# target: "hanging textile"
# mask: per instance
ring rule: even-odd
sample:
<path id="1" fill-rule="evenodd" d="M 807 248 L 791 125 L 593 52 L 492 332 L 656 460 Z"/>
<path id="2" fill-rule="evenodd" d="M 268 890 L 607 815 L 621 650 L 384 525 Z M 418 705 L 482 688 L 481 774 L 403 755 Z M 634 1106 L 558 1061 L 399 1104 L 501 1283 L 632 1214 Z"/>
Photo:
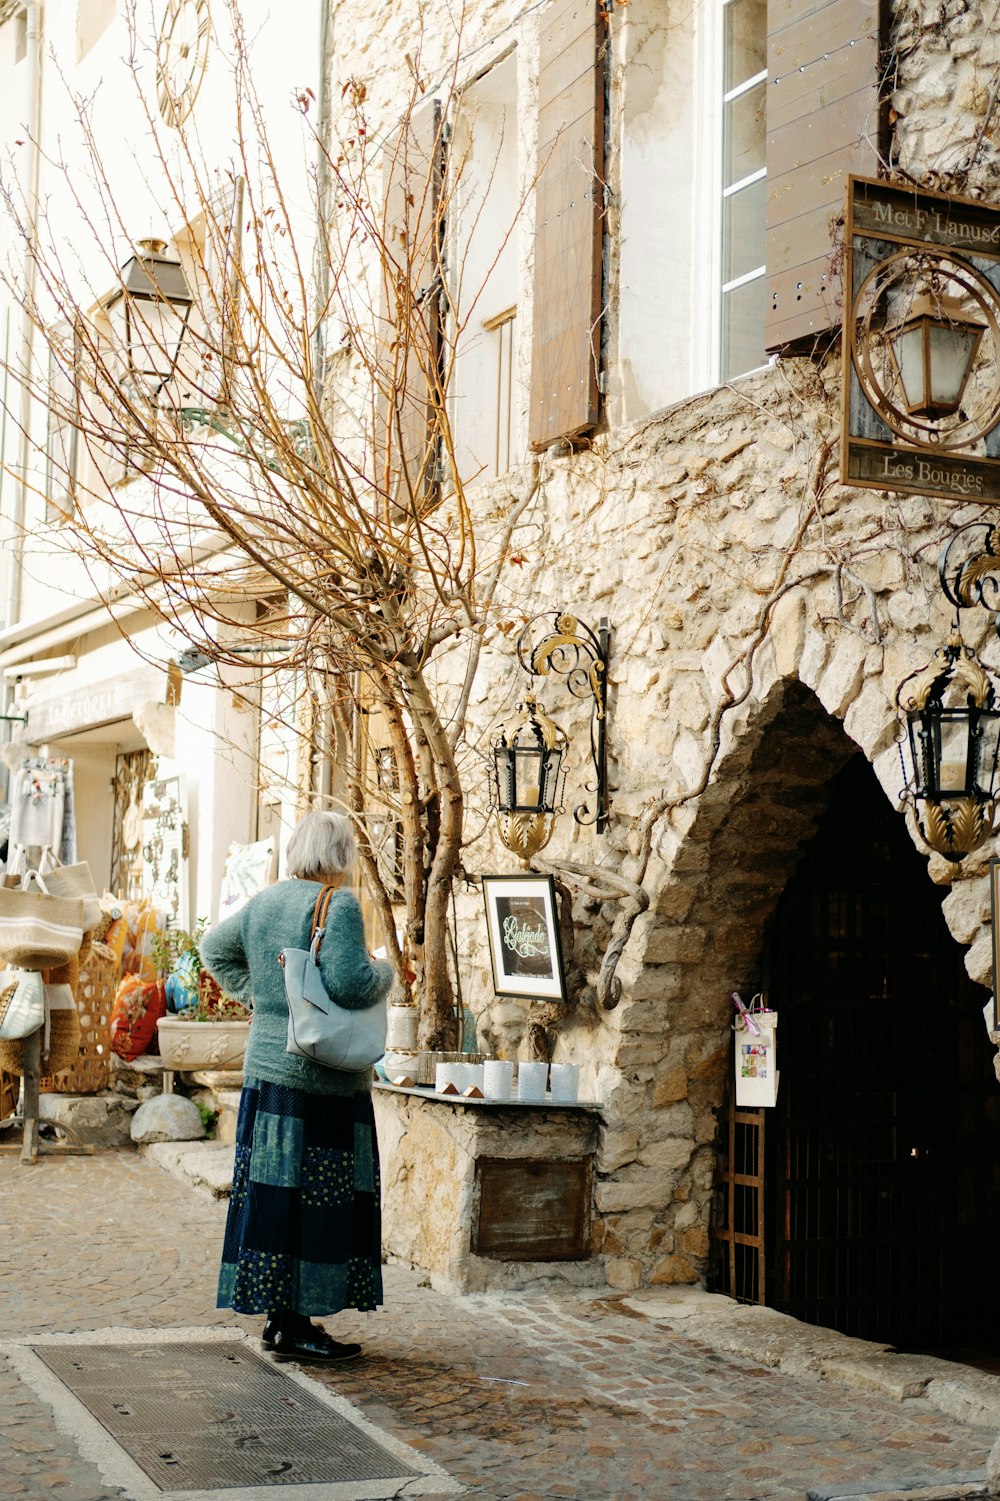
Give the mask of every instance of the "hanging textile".
<path id="1" fill-rule="evenodd" d="M 63 762 L 64 771 L 65 795 L 61 843 L 61 848 L 55 852 L 60 862 L 65 865 L 75 864 L 77 860 L 77 850 L 73 761 L 66 758 Z"/>
<path id="2" fill-rule="evenodd" d="M 72 762 L 66 758 L 24 758 L 12 779 L 10 802 L 11 812 L 9 843 L 11 866 L 24 855 L 29 857 L 28 863 L 36 867 L 45 851 L 51 852 L 63 863 L 76 863 L 76 841 Z"/>

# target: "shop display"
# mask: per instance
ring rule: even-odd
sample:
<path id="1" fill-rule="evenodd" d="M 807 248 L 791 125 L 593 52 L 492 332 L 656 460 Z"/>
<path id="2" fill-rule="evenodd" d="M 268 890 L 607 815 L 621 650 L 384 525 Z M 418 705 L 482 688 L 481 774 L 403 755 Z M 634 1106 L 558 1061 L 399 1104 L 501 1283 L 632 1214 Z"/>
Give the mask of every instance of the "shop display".
<path id="1" fill-rule="evenodd" d="M 59 861 L 71 864 L 76 862 L 76 835 L 72 761 L 67 758 L 25 757 L 11 779 L 8 867 L 17 869 L 23 856 L 28 855 L 31 866 L 36 868 L 47 851 Z"/>
<path id="2" fill-rule="evenodd" d="M 108 1087 L 110 1073 L 110 1019 L 119 973 L 119 962 L 113 950 L 96 940 L 85 951 L 81 960 L 79 980 L 75 988 L 75 998 L 80 1030 L 80 1039 L 76 1056 L 59 1073 L 43 1077 L 39 1084 L 40 1091 L 73 1094 L 95 1094 Z"/>
<path id="3" fill-rule="evenodd" d="M 126 1061 L 131 1061 L 148 1051 L 157 1035 L 157 1021 L 167 1014 L 166 996 L 163 983 L 155 979 L 144 979 L 138 975 L 126 975 L 119 985 L 112 1010 L 110 1026 L 110 1045 L 113 1052 Z"/>
<path id="4" fill-rule="evenodd" d="M 184 928 L 188 927 L 188 871 L 189 833 L 181 779 L 176 777 L 147 779 L 142 788 L 141 856 L 143 888 L 169 924 Z"/>
<path id="5" fill-rule="evenodd" d="M 39 872 L 44 878 L 48 891 L 55 896 L 79 898 L 83 901 L 83 919 L 85 931 L 93 931 L 99 922 L 101 915 L 100 902 L 89 864 L 85 861 L 72 864 L 63 864 L 51 851 L 45 850 L 39 865 Z"/>
<path id="6" fill-rule="evenodd" d="M 83 901 L 79 898 L 59 897 L 49 892 L 45 880 L 35 871 L 27 871 L 19 888 L 0 887 L 0 959 L 8 965 L 26 969 L 42 969 L 50 965 L 64 963 L 79 953 L 83 937 Z"/>
<path id="7" fill-rule="evenodd" d="M 40 1028 L 44 1024 L 45 1014 L 44 987 L 40 972 L 20 969 L 8 969 L 0 972 L 0 1039 L 13 1040 L 22 1039 Z"/>
<path id="8" fill-rule="evenodd" d="M 229 848 L 223 871 L 218 917 L 220 921 L 240 910 L 252 897 L 271 883 L 275 852 L 275 839 L 271 837 L 251 844 L 232 844 Z"/>
<path id="9" fill-rule="evenodd" d="M 26 1034 L 16 1039 L 0 1036 L 0 1069 L 15 1075 L 23 1074 L 26 1045 L 29 1037 L 41 1031 L 41 1065 L 43 1073 L 52 1075 L 74 1064 L 79 1052 L 81 1033 L 75 998 L 80 974 L 79 956 L 74 955 L 68 962 L 36 973 L 36 981 L 41 985 L 43 1010 L 42 1019 Z"/>

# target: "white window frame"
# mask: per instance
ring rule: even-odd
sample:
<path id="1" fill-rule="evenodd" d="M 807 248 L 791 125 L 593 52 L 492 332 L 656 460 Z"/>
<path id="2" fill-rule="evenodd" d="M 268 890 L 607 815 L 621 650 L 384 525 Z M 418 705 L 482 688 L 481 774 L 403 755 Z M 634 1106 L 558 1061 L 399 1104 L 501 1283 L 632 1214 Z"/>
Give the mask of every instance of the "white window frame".
<path id="1" fill-rule="evenodd" d="M 728 282 L 723 282 L 723 205 L 726 198 L 766 176 L 766 166 L 724 189 L 723 184 L 724 105 L 767 80 L 766 68 L 727 92 L 724 88 L 725 7 L 734 0 L 701 0 L 698 10 L 696 45 L 699 86 L 694 109 L 699 120 L 695 161 L 692 225 L 692 256 L 696 294 L 692 299 L 691 339 L 692 391 L 709 389 L 720 385 L 722 366 L 722 294 L 766 276 L 765 263 Z M 733 378 L 738 379 L 767 367 L 766 356 L 760 365 Z"/>
<path id="2" fill-rule="evenodd" d="M 477 341 L 491 369 L 497 369 L 495 435 L 481 473 L 467 476 L 468 483 L 502 477 L 517 458 L 522 440 L 520 416 L 520 377 L 523 364 L 524 322 L 518 318 L 518 303 L 483 314 L 491 299 L 480 296 L 479 306 L 473 308 L 465 344 Z M 458 92 L 450 125 L 453 144 L 461 110 L 490 76 L 508 64 L 513 68 L 514 108 L 506 127 L 514 154 L 517 199 L 516 218 L 511 224 L 501 223 L 502 232 L 510 236 L 509 247 L 514 256 L 516 293 L 521 293 L 522 267 L 519 246 L 523 220 L 520 201 L 524 168 L 519 120 L 523 86 L 523 68 L 516 44 L 509 44 L 465 81 Z M 447 231 L 448 256 L 451 263 L 450 276 L 457 276 L 461 249 L 463 212 L 468 206 L 460 184 L 452 205 L 451 221 Z M 456 386 L 449 398 L 457 448 L 463 449 L 462 420 L 458 402 L 464 399 L 457 368 Z M 489 398 L 495 393 L 490 379 Z"/>

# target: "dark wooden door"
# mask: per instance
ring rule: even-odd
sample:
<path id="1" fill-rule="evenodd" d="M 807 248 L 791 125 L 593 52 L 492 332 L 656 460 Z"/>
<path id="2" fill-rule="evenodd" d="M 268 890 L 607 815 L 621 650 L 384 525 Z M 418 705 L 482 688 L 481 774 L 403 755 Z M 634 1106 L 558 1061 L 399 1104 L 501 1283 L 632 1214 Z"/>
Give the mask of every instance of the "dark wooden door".
<path id="1" fill-rule="evenodd" d="M 999 1328 L 986 1275 L 1000 1223 L 1000 1095 L 982 1015 L 987 992 L 971 982 L 941 913 L 942 890 L 931 883 L 922 859 L 864 759 L 858 756 L 836 777 L 831 805 L 776 909 L 770 951 L 770 1002 L 778 1011 L 779 1098 L 768 1122 L 766 1176 L 767 1303 L 806 1321 L 906 1348 L 938 1348 L 994 1341 Z"/>

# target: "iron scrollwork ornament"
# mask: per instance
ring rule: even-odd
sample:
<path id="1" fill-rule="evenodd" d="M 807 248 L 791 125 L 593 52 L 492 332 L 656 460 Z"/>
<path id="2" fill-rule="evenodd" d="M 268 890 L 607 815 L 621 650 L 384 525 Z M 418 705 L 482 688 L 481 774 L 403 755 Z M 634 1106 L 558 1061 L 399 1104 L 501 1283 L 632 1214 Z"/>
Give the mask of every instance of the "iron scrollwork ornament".
<path id="1" fill-rule="evenodd" d="M 995 612 L 1000 610 L 1000 524 L 976 521 L 959 528 L 942 551 L 938 569 L 941 588 L 949 602 L 958 610 L 979 605 Z M 981 541 L 977 549 L 970 548 L 970 539 Z M 1000 631 L 1000 618 L 995 613 L 994 621 Z"/>
<path id="2" fill-rule="evenodd" d="M 596 783 L 586 789 L 596 795 L 596 808 L 593 814 L 585 803 L 573 810 L 576 822 L 584 826 L 594 826 L 599 834 L 606 830 L 609 817 L 607 781 L 607 674 L 610 646 L 610 627 L 607 618 L 602 617 L 596 633 L 571 613 L 558 610 L 538 613 L 522 630 L 517 643 L 517 654 L 522 667 L 533 676 L 557 675 L 564 678 L 571 694 L 578 699 L 591 702 L 590 743 Z M 539 622 L 552 620 L 553 629 L 532 644 L 532 636 Z"/>

